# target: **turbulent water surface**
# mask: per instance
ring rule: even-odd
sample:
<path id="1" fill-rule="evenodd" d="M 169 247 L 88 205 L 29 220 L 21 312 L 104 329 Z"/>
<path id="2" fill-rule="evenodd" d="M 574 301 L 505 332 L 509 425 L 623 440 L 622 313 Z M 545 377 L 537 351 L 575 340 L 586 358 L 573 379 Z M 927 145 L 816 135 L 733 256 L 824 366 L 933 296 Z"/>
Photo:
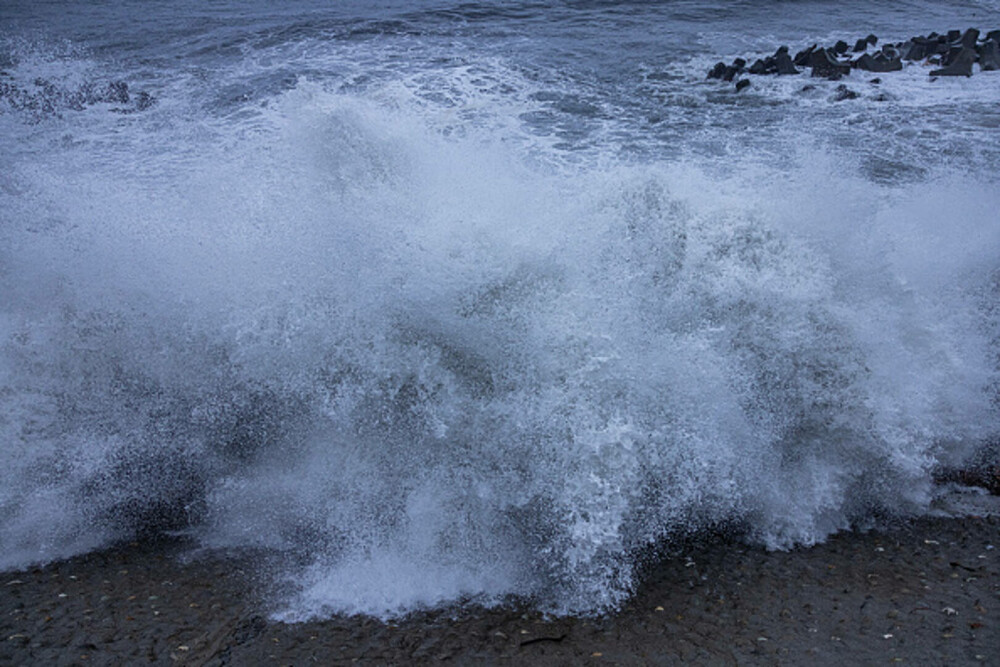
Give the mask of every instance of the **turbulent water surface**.
<path id="1" fill-rule="evenodd" d="M 206 547 L 259 547 L 282 552 L 274 577 L 289 584 L 282 619 L 357 612 L 383 616 L 469 599 L 489 604 L 515 595 L 555 614 L 611 611 L 629 596 L 648 546 L 721 526 L 773 548 L 813 543 L 844 527 L 927 509 L 934 470 L 965 461 L 997 436 L 1000 225 L 1000 72 L 933 81 L 918 63 L 873 84 L 857 72 L 848 79 L 859 98 L 834 103 L 835 82 L 759 76 L 743 94 L 704 75 L 714 61 L 876 33 L 886 41 L 955 28 L 1000 29 L 1000 2 L 776 1 L 570 2 L 5 2 L 0 5 L 0 568 L 17 568 L 160 532 L 185 531 Z"/>

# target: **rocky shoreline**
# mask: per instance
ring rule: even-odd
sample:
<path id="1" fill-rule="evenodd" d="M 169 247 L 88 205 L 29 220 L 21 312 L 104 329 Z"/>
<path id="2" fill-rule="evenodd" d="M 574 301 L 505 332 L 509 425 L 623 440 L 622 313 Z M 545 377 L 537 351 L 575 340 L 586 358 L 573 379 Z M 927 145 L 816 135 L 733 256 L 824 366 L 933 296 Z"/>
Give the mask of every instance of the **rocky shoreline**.
<path id="1" fill-rule="evenodd" d="M 798 75 L 808 70 L 811 77 L 838 80 L 855 70 L 879 74 L 899 71 L 910 64 L 935 68 L 929 70 L 929 76 L 972 76 L 976 65 L 981 72 L 1000 71 L 1000 29 L 983 33 L 977 27 L 964 30 L 951 30 L 943 34 L 932 32 L 927 35 L 914 36 L 905 41 L 885 43 L 878 47 L 879 39 L 874 33 L 857 39 L 853 48 L 843 39 L 825 48 L 816 43 L 799 51 L 793 57 L 788 46 L 782 45 L 771 55 L 755 58 L 751 61 L 738 56 L 729 64 L 721 61 L 708 71 L 707 78 L 727 82 L 735 81 L 736 91 L 742 91 L 752 84 L 747 75 Z"/>
<path id="2" fill-rule="evenodd" d="M 995 664 L 1000 638 L 1000 498 L 966 488 L 947 496 L 928 516 L 898 523 L 881 531 L 840 533 L 818 546 L 771 553 L 722 536 L 705 537 L 679 546 L 675 554 L 653 565 L 633 599 L 619 613 L 599 618 L 547 618 L 518 603 L 489 609 L 471 605 L 418 612 L 390 623 L 359 616 L 337 616 L 322 621 L 288 624 L 268 620 L 268 603 L 275 591 L 262 586 L 256 573 L 266 569 L 266 554 L 217 554 L 191 560 L 183 541 L 130 544 L 21 572 L 0 574 L 0 663 L 25 665 L 152 664 L 162 665 L 335 664 L 572 664 L 659 665 L 682 664 Z"/>

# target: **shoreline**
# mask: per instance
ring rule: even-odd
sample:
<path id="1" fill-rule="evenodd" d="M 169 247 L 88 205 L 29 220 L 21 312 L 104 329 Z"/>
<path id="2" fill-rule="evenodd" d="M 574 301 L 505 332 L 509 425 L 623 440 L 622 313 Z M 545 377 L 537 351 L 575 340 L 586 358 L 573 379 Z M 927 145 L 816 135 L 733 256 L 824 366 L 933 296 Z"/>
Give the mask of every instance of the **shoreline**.
<path id="1" fill-rule="evenodd" d="M 29 665 L 144 664 L 171 665 L 476 663 L 480 664 L 917 664 L 924 665 L 991 664 L 1000 642 L 1000 497 L 979 496 L 981 514 L 954 515 L 968 498 L 952 495 L 952 505 L 881 531 L 842 532 L 815 546 L 776 553 L 720 538 L 691 542 L 681 553 L 652 567 L 635 595 L 618 613 L 600 618 L 548 618 L 525 608 L 454 607 L 413 613 L 388 624 L 371 618 L 337 616 L 322 621 L 288 624 L 268 620 L 255 556 L 181 558 L 190 545 L 179 540 L 125 545 L 18 572 L 0 573 L 0 663 Z"/>

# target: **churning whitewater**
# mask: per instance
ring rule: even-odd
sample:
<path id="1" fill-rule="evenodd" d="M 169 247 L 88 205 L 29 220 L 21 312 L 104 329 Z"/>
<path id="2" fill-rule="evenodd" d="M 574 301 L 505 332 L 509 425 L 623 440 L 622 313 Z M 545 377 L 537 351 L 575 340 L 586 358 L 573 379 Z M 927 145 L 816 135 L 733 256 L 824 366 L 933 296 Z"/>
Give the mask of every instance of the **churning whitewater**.
<path id="1" fill-rule="evenodd" d="M 262 548 L 282 554 L 269 574 L 289 591 L 281 619 L 356 612 L 386 617 L 465 599 L 491 604 L 517 595 L 554 614 L 613 610 L 631 593 L 648 548 L 691 533 L 726 528 L 775 549 L 820 541 L 835 531 L 926 509 L 935 470 L 964 463 L 998 435 L 1000 199 L 995 79 L 926 84 L 926 73 L 901 73 L 888 106 L 861 99 L 849 108 L 794 93 L 785 82 L 743 99 L 703 82 L 705 63 L 746 24 L 730 12 L 713 15 L 707 2 L 635 8 L 637 18 L 623 22 L 614 6 L 591 9 L 576 24 L 569 9 L 463 7 L 423 11 L 417 2 L 359 19 L 362 10 L 249 10 L 159 23 L 121 43 L 96 35 L 125 19 L 109 8 L 87 12 L 69 27 L 24 7 L 0 23 L 0 84 L 17 91 L 0 101 L 0 568 L 19 568 L 145 536 L 185 533 L 206 548 Z M 634 37 L 649 20 L 692 37 L 688 56 L 664 55 L 670 77 L 655 78 L 655 39 L 643 31 L 637 57 L 601 47 Z M 533 40 L 530 27 L 547 16 L 561 40 Z M 842 17 L 823 14 L 820 37 L 842 28 Z M 780 36 L 802 30 L 793 22 L 773 29 Z M 764 121 L 733 128 L 742 115 Z"/>

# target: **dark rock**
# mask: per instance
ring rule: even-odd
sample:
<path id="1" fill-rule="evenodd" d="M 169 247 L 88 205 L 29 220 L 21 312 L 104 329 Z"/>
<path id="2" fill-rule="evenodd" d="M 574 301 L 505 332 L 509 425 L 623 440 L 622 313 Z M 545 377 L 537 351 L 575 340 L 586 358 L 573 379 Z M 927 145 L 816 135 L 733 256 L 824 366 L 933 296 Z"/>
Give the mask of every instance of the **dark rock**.
<path id="1" fill-rule="evenodd" d="M 793 60 L 795 65 L 801 67 L 808 67 L 811 55 L 816 49 L 818 45 L 814 44 L 813 45 L 797 53 Z"/>
<path id="2" fill-rule="evenodd" d="M 140 91 L 135 98 L 135 109 L 138 111 L 145 111 L 154 105 L 156 101 L 155 97 L 144 91 Z"/>
<path id="3" fill-rule="evenodd" d="M 855 99 L 859 97 L 859 93 L 849 89 L 846 85 L 842 84 L 837 87 L 833 97 L 831 99 L 832 101 L 837 102 L 851 99 Z"/>
<path id="4" fill-rule="evenodd" d="M 965 47 L 955 44 L 957 45 L 949 45 L 949 49 L 947 53 L 943 55 L 942 62 L 944 66 L 950 65 L 958 59 Z"/>
<path id="5" fill-rule="evenodd" d="M 980 67 L 982 71 L 993 71 L 1000 70 L 1000 44 L 995 40 L 991 38 L 981 44 L 977 49 L 979 57 Z"/>
<path id="6" fill-rule="evenodd" d="M 898 58 L 890 58 L 882 53 L 878 53 L 871 60 L 869 71 L 880 73 L 902 70 L 902 61 Z"/>
<path id="7" fill-rule="evenodd" d="M 964 30 L 951 30 L 944 34 L 933 32 L 926 36 L 915 36 L 906 41 L 884 44 L 880 51 L 870 52 L 868 48 L 878 43 L 878 37 L 873 34 L 857 40 L 852 49 L 847 42 L 840 40 L 831 48 L 821 48 L 814 44 L 790 57 L 789 46 L 781 45 L 773 55 L 755 59 L 748 69 L 746 59 L 736 58 L 728 65 L 718 61 L 708 73 L 707 77 L 735 83 L 740 92 L 749 85 L 749 79 L 740 79 L 739 75 L 746 73 L 754 75 L 774 74 L 787 75 L 800 73 L 799 67 L 811 68 L 811 76 L 836 80 L 850 73 L 851 68 L 872 72 L 883 73 L 903 70 L 903 61 L 925 61 L 938 67 L 929 73 L 933 76 L 971 76 L 974 63 L 978 61 L 983 71 L 1000 70 L 1000 30 L 989 31 L 982 42 L 978 41 L 981 34 L 975 27 Z M 103 101 L 129 103 L 129 93 L 124 83 L 112 83 L 96 95 Z M 140 110 L 152 104 L 153 100 L 147 95 L 141 99 L 133 95 L 132 105 Z M 838 88 L 837 99 L 852 99 L 853 90 Z M 849 51 L 859 56 L 852 61 L 844 55 Z M 880 84 L 882 79 L 872 79 L 869 83 Z M 40 87 L 49 83 L 44 81 L 35 85 Z"/>
<path id="8" fill-rule="evenodd" d="M 775 70 L 778 75 L 790 75 L 799 74 L 799 70 L 795 66 L 786 48 L 784 51 L 779 50 L 774 57 L 774 62 Z"/>
<path id="9" fill-rule="evenodd" d="M 850 73 L 850 64 L 840 62 L 828 49 L 820 49 L 810 53 L 809 65 L 812 69 L 811 76 L 816 77 L 837 78 Z"/>
<path id="10" fill-rule="evenodd" d="M 884 102 L 889 101 L 890 98 L 884 93 L 878 93 L 880 94 L 874 96 L 872 99 L 877 102 Z"/>
<path id="11" fill-rule="evenodd" d="M 900 59 L 902 55 L 901 50 L 901 44 L 900 47 L 891 44 L 887 44 L 882 47 L 880 53 L 882 54 L 887 58 L 891 60 Z"/>
<path id="12" fill-rule="evenodd" d="M 816 88 L 816 86 L 811 84 L 806 84 L 806 85 L 802 87 L 799 91 L 800 93 L 804 93 L 814 91 Z"/>
<path id="13" fill-rule="evenodd" d="M 130 98 L 127 83 L 122 81 L 108 83 L 102 99 L 107 102 L 127 104 Z"/>
<path id="14" fill-rule="evenodd" d="M 87 105 L 99 101 L 95 98 L 89 98 L 81 89 L 64 95 L 63 98 L 65 105 L 68 109 L 76 111 L 81 111 L 85 109 Z"/>
<path id="15" fill-rule="evenodd" d="M 115 113 L 131 113 L 143 111 L 153 105 L 155 99 L 146 92 L 131 92 L 127 83 L 123 81 L 114 81 L 102 83 L 87 81 L 72 89 L 63 87 L 45 79 L 37 78 L 33 81 L 34 88 L 21 88 L 14 84 L 0 81 L 0 98 L 6 98 L 8 104 L 12 109 L 27 111 L 38 119 L 41 115 L 58 114 L 63 110 L 82 111 L 91 106 L 99 104 L 119 105 L 108 109 Z"/>
<path id="16" fill-rule="evenodd" d="M 869 81 L 870 84 L 877 85 L 881 83 L 881 79 L 879 78 L 874 78 Z"/>
<path id="17" fill-rule="evenodd" d="M 976 53 L 973 49 L 967 48 L 963 48 L 950 64 L 940 69 L 931 71 L 930 76 L 972 76 L 972 65 L 976 58 Z"/>
<path id="18" fill-rule="evenodd" d="M 903 60 L 913 61 L 922 60 L 931 54 L 930 47 L 930 42 L 924 38 L 914 38 L 909 44 L 908 48 L 904 50 Z"/>

